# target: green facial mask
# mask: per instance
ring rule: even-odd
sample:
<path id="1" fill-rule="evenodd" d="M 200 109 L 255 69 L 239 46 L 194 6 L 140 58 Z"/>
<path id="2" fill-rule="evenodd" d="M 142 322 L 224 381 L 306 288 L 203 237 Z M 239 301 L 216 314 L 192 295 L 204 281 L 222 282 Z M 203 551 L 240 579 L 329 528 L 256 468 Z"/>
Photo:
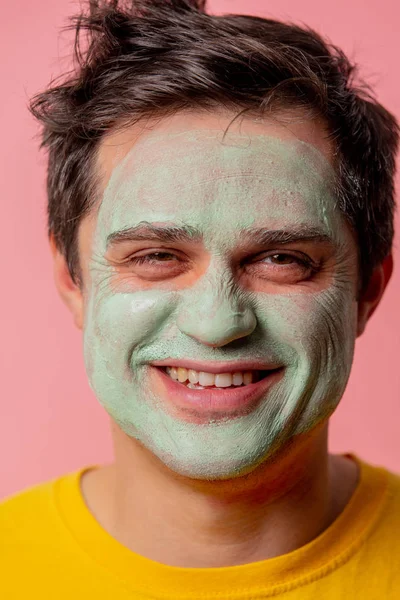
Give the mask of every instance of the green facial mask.
<path id="1" fill-rule="evenodd" d="M 349 236 L 333 195 L 334 169 L 315 147 L 302 142 L 282 140 L 273 136 L 230 134 L 222 141 L 221 131 L 194 130 L 174 134 L 151 133 L 136 143 L 128 154 L 114 169 L 98 210 L 90 265 L 84 333 L 84 357 L 90 384 L 99 401 L 124 432 L 139 441 L 175 472 L 197 478 L 222 479 L 241 475 L 251 470 L 282 447 L 292 436 L 309 431 L 333 412 L 344 392 L 353 359 L 357 308 L 354 277 L 350 263 Z M 233 360 L 259 360 L 277 362 L 285 366 L 284 376 L 269 391 L 253 412 L 242 417 L 199 424 L 185 422 L 169 414 L 150 377 L 149 362 L 171 358 L 212 361 Z M 296 285 L 270 293 L 237 289 L 232 283 L 231 253 L 236 246 L 239 231 L 251 227 L 281 229 L 302 225 L 322 229 L 338 247 L 332 281 L 320 291 Z M 172 281 L 143 286 L 135 278 L 118 286 L 114 268 L 105 260 L 107 237 L 114 232 L 136 226 L 142 221 L 195 227 L 202 232 L 204 246 L 210 257 L 206 272 L 190 285 L 180 288 Z M 229 343 L 230 330 L 235 327 L 250 327 L 251 333 Z M 239 313 L 244 317 L 238 326 L 235 315 Z"/>

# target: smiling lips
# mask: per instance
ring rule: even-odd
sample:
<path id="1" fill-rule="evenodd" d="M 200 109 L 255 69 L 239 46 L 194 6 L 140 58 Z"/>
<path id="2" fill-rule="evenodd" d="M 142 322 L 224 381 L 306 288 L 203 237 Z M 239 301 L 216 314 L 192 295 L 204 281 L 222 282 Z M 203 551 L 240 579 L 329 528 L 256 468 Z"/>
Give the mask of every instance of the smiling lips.
<path id="1" fill-rule="evenodd" d="M 239 363 L 213 363 L 206 367 L 211 371 L 204 371 L 187 367 L 202 366 L 199 362 L 185 361 L 185 367 L 182 360 L 179 364 L 168 365 L 164 361 L 152 364 L 153 370 L 165 391 L 165 400 L 174 413 L 186 420 L 198 423 L 203 423 L 210 419 L 222 419 L 242 416 L 253 410 L 271 387 L 283 377 L 284 367 L 269 364 L 267 369 L 251 369 L 247 363 L 244 370 L 239 369 Z M 220 368 L 221 372 L 215 372 Z"/>
<path id="2" fill-rule="evenodd" d="M 233 386 L 238 386 L 247 385 L 259 380 L 265 371 L 260 371 L 256 370 L 250 371 L 239 371 L 220 373 L 216 374 L 204 371 L 199 371 L 192 369 L 187 369 L 183 367 L 166 367 L 167 374 L 174 380 L 184 384 L 191 389 L 204 389 L 205 387 L 226 388 Z"/>

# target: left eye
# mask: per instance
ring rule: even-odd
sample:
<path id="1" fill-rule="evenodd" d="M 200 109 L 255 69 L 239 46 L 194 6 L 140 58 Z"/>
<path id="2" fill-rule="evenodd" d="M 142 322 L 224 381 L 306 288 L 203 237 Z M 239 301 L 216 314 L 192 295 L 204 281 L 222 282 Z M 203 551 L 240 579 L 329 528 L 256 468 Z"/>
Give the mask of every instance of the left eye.
<path id="1" fill-rule="evenodd" d="M 309 266 L 312 264 L 306 258 L 302 259 L 299 257 L 288 254 L 280 253 L 276 253 L 265 257 L 258 262 L 262 262 L 260 263 L 266 262 L 271 259 L 272 263 L 278 265 L 290 265 L 294 263 L 298 265 L 305 266 Z"/>
<path id="2" fill-rule="evenodd" d="M 259 255 L 253 258 L 251 262 L 246 265 L 246 271 L 253 276 L 277 284 L 293 284 L 310 279 L 316 273 L 318 269 L 311 259 L 304 255 L 299 256 L 293 254 L 272 252 L 269 254 Z"/>

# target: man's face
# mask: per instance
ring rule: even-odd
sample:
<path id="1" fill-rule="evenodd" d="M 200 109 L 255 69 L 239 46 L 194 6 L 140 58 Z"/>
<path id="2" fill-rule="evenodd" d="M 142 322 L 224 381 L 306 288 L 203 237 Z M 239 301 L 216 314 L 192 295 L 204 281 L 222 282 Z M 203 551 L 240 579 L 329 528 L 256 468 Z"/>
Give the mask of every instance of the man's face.
<path id="1" fill-rule="evenodd" d="M 248 472 L 285 445 L 294 435 L 309 432 L 332 413 L 343 394 L 351 370 L 357 322 L 357 256 L 355 240 L 335 203 L 333 167 L 330 163 L 330 149 L 320 125 L 308 122 L 292 123 L 289 128 L 273 122 L 244 121 L 239 130 L 230 130 L 223 140 L 223 131 L 230 120 L 178 116 L 134 138 L 132 132 L 108 138 L 101 147 L 99 161 L 104 193 L 94 213 L 80 228 L 80 248 L 85 290 L 84 355 L 89 381 L 100 403 L 124 432 L 141 443 L 174 471 L 195 478 L 229 478 Z M 236 372 L 276 369 L 275 373 L 255 373 L 250 399 L 244 384 L 222 389 L 195 389 L 199 384 L 172 381 L 164 367 L 193 366 L 189 361 L 207 363 L 210 369 L 223 362 L 222 374 L 234 363 Z M 231 380 L 223 376 L 213 382 L 228 385 Z"/>

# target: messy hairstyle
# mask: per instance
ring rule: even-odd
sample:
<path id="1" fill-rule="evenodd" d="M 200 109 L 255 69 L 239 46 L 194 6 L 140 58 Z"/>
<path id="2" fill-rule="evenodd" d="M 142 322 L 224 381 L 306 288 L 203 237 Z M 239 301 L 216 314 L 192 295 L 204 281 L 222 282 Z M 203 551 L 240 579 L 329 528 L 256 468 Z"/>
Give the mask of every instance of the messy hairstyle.
<path id="1" fill-rule="evenodd" d="M 80 283 L 77 235 L 81 218 L 90 212 L 96 199 L 95 162 L 100 140 L 113 129 L 135 124 L 144 119 L 165 117 L 184 110 L 214 111 L 228 109 L 240 115 L 247 112 L 263 114 L 288 107 L 299 107 L 324 120 L 335 149 L 338 206 L 354 232 L 358 243 L 361 289 L 367 284 L 374 268 L 390 253 L 393 241 L 395 160 L 400 130 L 394 116 L 378 103 L 365 83 L 355 83 L 356 68 L 339 48 L 329 44 L 310 28 L 259 17 L 232 14 L 217 16 L 206 13 L 206 0 L 92 0 L 81 14 L 73 18 L 75 69 L 31 100 L 30 109 L 43 127 L 42 145 L 48 149 L 48 231 L 65 257 L 73 280 Z"/>

